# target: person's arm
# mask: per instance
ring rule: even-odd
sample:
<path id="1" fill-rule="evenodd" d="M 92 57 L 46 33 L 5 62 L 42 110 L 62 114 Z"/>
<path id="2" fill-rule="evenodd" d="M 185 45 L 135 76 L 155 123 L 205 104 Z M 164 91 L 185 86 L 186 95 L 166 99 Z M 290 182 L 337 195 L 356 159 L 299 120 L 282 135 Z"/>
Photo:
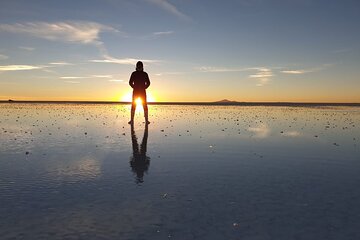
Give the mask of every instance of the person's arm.
<path id="1" fill-rule="evenodd" d="M 145 81 L 146 89 L 150 86 L 150 80 L 148 75 L 146 72 L 146 77 Z"/>
<path id="2" fill-rule="evenodd" d="M 132 72 L 129 82 L 129 84 L 133 89 L 134 87 L 134 77 Z"/>

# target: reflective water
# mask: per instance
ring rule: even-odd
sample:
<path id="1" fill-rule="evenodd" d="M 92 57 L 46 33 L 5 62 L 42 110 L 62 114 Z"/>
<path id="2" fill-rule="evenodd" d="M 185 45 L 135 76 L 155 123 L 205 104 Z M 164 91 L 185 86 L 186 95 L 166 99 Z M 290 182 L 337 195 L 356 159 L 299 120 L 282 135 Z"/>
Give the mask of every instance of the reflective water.
<path id="1" fill-rule="evenodd" d="M 141 114 L 137 113 L 135 127 L 131 128 L 127 123 L 129 116 L 129 106 L 120 105 L 31 104 L 5 103 L 0 105 L 0 239 L 293 239 L 360 239 L 360 107 L 288 107 L 150 106 L 150 125 L 146 129 Z"/>

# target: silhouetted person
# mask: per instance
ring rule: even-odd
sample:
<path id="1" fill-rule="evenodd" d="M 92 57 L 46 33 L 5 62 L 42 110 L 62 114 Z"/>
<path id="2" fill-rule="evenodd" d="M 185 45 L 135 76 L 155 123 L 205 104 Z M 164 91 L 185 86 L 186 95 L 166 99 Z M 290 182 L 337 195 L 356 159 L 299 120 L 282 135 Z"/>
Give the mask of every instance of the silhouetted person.
<path id="1" fill-rule="evenodd" d="M 139 146 L 135 132 L 133 123 L 132 125 L 131 123 L 131 134 L 132 142 L 133 154 L 130 158 L 130 165 L 135 175 L 136 173 L 136 183 L 142 183 L 144 174 L 148 170 L 150 163 L 150 157 L 146 156 L 147 147 L 148 131 L 148 126 L 146 123 L 143 138 L 140 147 Z"/>
<path id="2" fill-rule="evenodd" d="M 139 60 L 136 65 L 136 69 L 137 70 L 132 73 L 129 81 L 129 85 L 133 88 L 132 105 L 131 110 L 131 119 L 128 124 L 133 124 L 134 122 L 134 118 L 136 106 L 136 101 L 139 97 L 140 98 L 143 106 L 144 111 L 145 123 L 147 124 L 151 123 L 148 120 L 148 109 L 146 95 L 146 90 L 150 85 L 150 81 L 149 77 L 147 73 L 143 71 L 143 63 Z"/>

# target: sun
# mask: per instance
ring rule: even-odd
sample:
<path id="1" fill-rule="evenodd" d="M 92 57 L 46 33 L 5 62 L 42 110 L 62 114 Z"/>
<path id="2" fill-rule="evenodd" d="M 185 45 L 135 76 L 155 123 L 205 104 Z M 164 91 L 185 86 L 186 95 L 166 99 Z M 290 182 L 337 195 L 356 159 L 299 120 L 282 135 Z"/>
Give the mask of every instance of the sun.
<path id="1" fill-rule="evenodd" d="M 130 91 L 123 95 L 120 99 L 120 101 L 127 102 L 132 102 L 132 92 Z M 151 92 L 147 91 L 147 102 L 154 102 L 156 101 L 154 97 Z M 138 106 L 142 105 L 141 103 L 139 104 L 136 105 Z"/>
<path id="2" fill-rule="evenodd" d="M 137 107 L 142 106 L 143 101 L 142 100 L 140 97 L 136 99 L 135 102 Z"/>

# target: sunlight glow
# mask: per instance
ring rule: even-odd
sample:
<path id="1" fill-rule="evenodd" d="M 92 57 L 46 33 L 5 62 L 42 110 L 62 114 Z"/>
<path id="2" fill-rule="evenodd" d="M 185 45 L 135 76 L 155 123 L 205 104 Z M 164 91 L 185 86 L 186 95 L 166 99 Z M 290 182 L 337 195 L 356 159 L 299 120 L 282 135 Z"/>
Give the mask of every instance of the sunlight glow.
<path id="1" fill-rule="evenodd" d="M 127 93 L 121 97 L 120 101 L 129 102 L 133 101 L 132 100 L 132 92 L 129 92 Z"/>
<path id="2" fill-rule="evenodd" d="M 138 107 L 142 106 L 142 102 L 143 102 L 141 98 L 140 97 L 136 99 L 135 102 L 137 107 Z"/>
<path id="3" fill-rule="evenodd" d="M 138 113 L 143 112 L 143 107 L 142 103 L 143 105 L 143 101 L 139 96 L 136 100 L 135 98 L 136 109 L 135 112 Z"/>
<path id="4" fill-rule="evenodd" d="M 130 92 L 132 91 L 128 92 L 121 97 L 120 101 L 127 102 L 132 102 L 132 92 Z M 150 93 L 152 92 L 147 91 L 147 102 L 154 102 L 156 101 L 152 94 Z"/>

